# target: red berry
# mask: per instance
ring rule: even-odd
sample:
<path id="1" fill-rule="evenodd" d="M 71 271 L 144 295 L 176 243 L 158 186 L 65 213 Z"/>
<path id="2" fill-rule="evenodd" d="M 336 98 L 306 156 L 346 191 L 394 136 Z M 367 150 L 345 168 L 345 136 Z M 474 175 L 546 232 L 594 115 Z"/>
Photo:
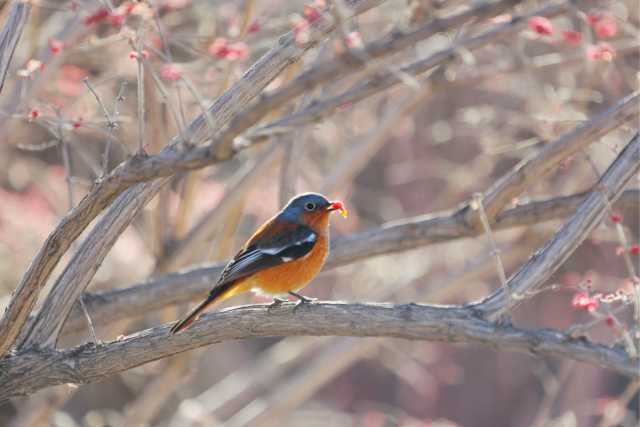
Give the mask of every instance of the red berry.
<path id="1" fill-rule="evenodd" d="M 634 245 L 630 247 L 629 252 L 632 255 L 640 255 L 640 245 Z"/>
<path id="2" fill-rule="evenodd" d="M 621 223 L 623 219 L 623 216 L 619 214 L 612 214 L 611 217 L 612 222 L 616 224 Z"/>

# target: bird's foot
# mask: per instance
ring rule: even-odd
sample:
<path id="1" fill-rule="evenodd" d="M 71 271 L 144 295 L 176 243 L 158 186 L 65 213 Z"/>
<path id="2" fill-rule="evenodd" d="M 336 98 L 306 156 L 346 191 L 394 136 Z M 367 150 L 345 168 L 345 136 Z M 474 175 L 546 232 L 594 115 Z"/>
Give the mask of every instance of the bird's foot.
<path id="1" fill-rule="evenodd" d="M 287 302 L 287 300 L 285 299 L 274 297 L 273 296 L 273 301 L 267 308 L 268 312 L 272 311 L 271 310 L 276 308 L 280 306 L 285 302 Z"/>
<path id="2" fill-rule="evenodd" d="M 297 298 L 298 298 L 298 302 L 295 307 L 294 310 L 295 310 L 299 307 L 307 304 L 311 304 L 315 303 L 318 299 L 306 297 L 302 295 L 298 294 L 294 292 L 289 292 L 289 294 Z"/>

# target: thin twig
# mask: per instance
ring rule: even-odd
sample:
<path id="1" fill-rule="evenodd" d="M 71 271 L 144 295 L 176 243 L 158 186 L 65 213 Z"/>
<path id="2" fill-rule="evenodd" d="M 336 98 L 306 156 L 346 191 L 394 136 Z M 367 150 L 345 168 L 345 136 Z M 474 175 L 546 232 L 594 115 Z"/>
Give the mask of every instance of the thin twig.
<path id="1" fill-rule="evenodd" d="M 142 29 L 138 28 L 137 45 L 136 47 L 137 51 L 136 60 L 137 58 L 137 103 L 138 135 L 138 154 L 145 154 L 145 136 L 146 120 L 144 79 L 144 66 L 143 62 L 144 60 L 142 50 L 143 45 L 142 34 L 141 35 Z"/>
<path id="2" fill-rule="evenodd" d="M 118 106 L 124 99 L 123 93 L 126 88 L 126 82 L 122 82 L 117 96 L 114 102 L 113 116 L 110 114 L 101 98 L 87 77 L 84 82 L 88 89 L 94 96 L 102 111 L 105 118 L 107 131 L 107 136 L 104 151 L 102 157 L 102 172 L 103 176 L 106 176 L 108 172 L 109 159 L 112 145 L 113 137 L 114 139 L 113 133 L 119 126 L 117 122 L 119 114 Z M 126 153 L 127 151 L 126 146 L 122 145 Z"/>
<path id="3" fill-rule="evenodd" d="M 507 285 L 507 279 L 504 267 L 497 244 L 494 237 L 491 227 L 482 202 L 483 197 L 482 193 L 474 193 L 471 204 L 471 208 L 478 211 L 483 227 L 486 236 L 491 246 L 492 254 L 495 258 L 496 262 L 496 269 L 502 287 L 508 295 L 509 299 L 513 298 L 510 288 Z"/>

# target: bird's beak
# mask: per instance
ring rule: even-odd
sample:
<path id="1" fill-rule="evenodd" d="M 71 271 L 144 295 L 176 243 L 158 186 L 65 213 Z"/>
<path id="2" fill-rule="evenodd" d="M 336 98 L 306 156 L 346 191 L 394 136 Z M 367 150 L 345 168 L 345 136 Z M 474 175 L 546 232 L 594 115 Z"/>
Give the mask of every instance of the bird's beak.
<path id="1" fill-rule="evenodd" d="M 344 207 L 343 203 L 339 201 L 333 201 L 335 202 L 331 202 L 329 206 L 327 207 L 327 211 L 333 211 L 337 210 L 344 218 L 347 218 L 348 214 L 348 212 Z"/>

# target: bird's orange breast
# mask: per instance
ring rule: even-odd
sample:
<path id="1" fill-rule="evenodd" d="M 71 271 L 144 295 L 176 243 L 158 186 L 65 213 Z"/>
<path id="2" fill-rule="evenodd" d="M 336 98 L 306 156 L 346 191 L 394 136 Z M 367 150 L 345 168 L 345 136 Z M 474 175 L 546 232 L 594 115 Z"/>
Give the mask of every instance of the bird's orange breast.
<path id="1" fill-rule="evenodd" d="M 285 294 L 290 291 L 296 291 L 301 289 L 311 282 L 315 278 L 322 268 L 328 255 L 329 249 L 328 237 L 323 233 L 319 235 L 313 248 L 305 257 L 270 268 L 257 273 L 247 280 L 247 284 L 251 288 L 266 294 L 275 295 Z"/>

